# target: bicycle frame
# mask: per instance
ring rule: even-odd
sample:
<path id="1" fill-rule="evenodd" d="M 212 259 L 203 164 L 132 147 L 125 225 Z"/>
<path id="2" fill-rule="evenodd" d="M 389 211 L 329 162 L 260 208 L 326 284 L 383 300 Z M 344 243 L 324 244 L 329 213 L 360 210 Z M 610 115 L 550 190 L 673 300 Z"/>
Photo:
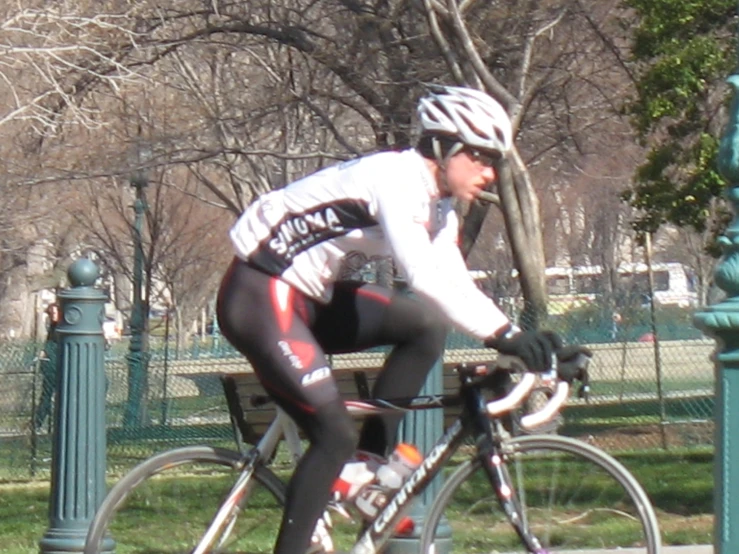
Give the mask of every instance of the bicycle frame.
<path id="1" fill-rule="evenodd" d="M 276 418 L 269 426 L 262 437 L 254 448 L 259 454 L 260 459 L 265 462 L 271 458 L 283 437 L 284 437 L 294 463 L 296 463 L 302 455 L 303 451 L 299 436 L 297 425 L 281 408 L 276 407 Z"/>

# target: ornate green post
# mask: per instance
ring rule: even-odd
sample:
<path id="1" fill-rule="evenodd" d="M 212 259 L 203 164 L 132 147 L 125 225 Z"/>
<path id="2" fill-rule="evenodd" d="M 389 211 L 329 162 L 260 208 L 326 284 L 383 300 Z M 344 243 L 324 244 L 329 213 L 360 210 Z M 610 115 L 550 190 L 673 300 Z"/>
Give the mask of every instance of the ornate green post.
<path id="1" fill-rule="evenodd" d="M 146 347 L 145 335 L 147 328 L 148 309 L 144 301 L 143 290 L 143 269 L 144 259 L 142 233 L 143 219 L 147 208 L 144 190 L 148 185 L 148 180 L 144 171 L 141 167 L 141 163 L 147 161 L 148 151 L 144 150 L 141 145 L 137 145 L 136 153 L 138 168 L 131 178 L 131 184 L 134 188 L 136 195 L 134 205 L 135 216 L 133 233 L 134 251 L 133 278 L 133 292 L 132 311 L 130 321 L 130 328 L 131 332 L 128 357 L 128 398 L 125 409 L 123 423 L 124 427 L 137 427 L 142 425 L 146 418 L 146 406 L 142 404 L 148 388 L 148 353 Z"/>
<path id="2" fill-rule="evenodd" d="M 404 417 L 399 430 L 398 442 L 405 442 L 415 445 L 424 455 L 429 452 L 443 432 L 444 418 L 442 409 L 411 411 Z M 383 554 L 417 554 L 420 547 L 420 536 L 428 509 L 443 485 L 443 478 L 438 475 L 414 503 L 409 514 L 414 523 L 413 530 L 407 535 L 393 537 L 386 546 Z M 443 364 L 440 358 L 429 373 L 419 395 L 443 395 Z M 435 554 L 446 554 L 451 552 L 452 542 L 451 529 L 443 519 L 436 533 Z M 401 281 L 396 281 L 396 288 L 404 290 L 407 286 Z"/>
<path id="3" fill-rule="evenodd" d="M 715 274 L 715 282 L 727 294 L 727 299 L 696 314 L 694 320 L 696 325 L 717 340 L 715 400 L 715 433 L 714 506 L 715 510 L 714 529 L 714 544 L 717 554 L 739 553 L 739 439 L 739 359 L 739 217 L 739 113 L 739 75 L 734 74 L 727 80 L 734 90 L 728 123 L 721 141 L 718 159 L 719 169 L 728 182 L 727 195 L 735 215 L 725 234 L 720 240 L 725 252 Z"/>
<path id="4" fill-rule="evenodd" d="M 413 444 L 424 454 L 429 452 L 443 431 L 443 410 L 431 410 L 411 411 L 404 417 L 399 433 L 399 441 Z M 443 479 L 438 475 L 414 503 L 409 514 L 414 523 L 412 532 L 407 535 L 393 537 L 384 550 L 384 554 L 417 554 L 420 547 L 420 536 L 425 520 L 428 509 L 443 485 Z M 432 395 L 443 394 L 443 366 L 440 359 L 429 374 L 419 395 Z M 436 531 L 435 554 L 446 554 L 452 551 L 452 542 L 451 529 L 444 519 Z"/>
<path id="5" fill-rule="evenodd" d="M 68 276 L 71 287 L 58 294 L 62 316 L 56 328 L 58 339 L 57 364 L 57 399 L 55 411 L 49 517 L 50 525 L 40 542 L 40 552 L 50 554 L 58 554 L 83 551 L 88 526 L 105 494 L 105 477 L 106 461 L 104 343 L 103 330 L 105 294 L 93 286 L 99 274 L 99 268 L 89 259 L 79 259 L 69 267 Z M 112 542 L 105 551 L 112 551 Z"/>

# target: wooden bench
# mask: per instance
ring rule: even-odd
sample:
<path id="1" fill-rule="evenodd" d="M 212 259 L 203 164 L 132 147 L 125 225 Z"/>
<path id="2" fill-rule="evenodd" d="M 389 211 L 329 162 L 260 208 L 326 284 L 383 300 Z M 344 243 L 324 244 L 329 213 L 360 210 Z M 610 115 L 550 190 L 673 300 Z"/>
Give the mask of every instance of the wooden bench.
<path id="1" fill-rule="evenodd" d="M 201 372 L 197 372 L 181 373 L 175 374 L 175 377 L 186 380 L 194 384 L 197 389 L 199 396 L 216 396 L 222 394 L 222 372 L 206 371 Z"/>
<path id="2" fill-rule="evenodd" d="M 266 394 L 254 373 L 250 372 L 221 374 L 221 378 L 232 423 L 238 444 L 256 444 L 275 417 L 275 407 L 272 402 L 256 407 L 252 405 L 251 398 L 256 395 L 262 396 Z M 380 369 L 379 367 L 350 368 L 334 369 L 333 374 L 338 386 L 342 398 L 346 400 L 368 398 Z M 443 364 L 443 394 L 453 394 L 458 390 L 459 380 L 454 370 L 458 362 Z M 444 426 L 448 425 L 459 415 L 460 407 L 444 409 Z M 493 364 L 492 361 L 477 362 L 473 363 Z M 361 426 L 362 422 L 358 419 L 357 426 Z"/>

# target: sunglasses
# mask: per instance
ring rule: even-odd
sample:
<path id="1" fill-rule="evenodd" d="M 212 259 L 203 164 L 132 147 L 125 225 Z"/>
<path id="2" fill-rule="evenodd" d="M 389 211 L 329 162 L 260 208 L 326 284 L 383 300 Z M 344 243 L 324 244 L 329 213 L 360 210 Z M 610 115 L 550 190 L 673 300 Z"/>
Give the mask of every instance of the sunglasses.
<path id="1" fill-rule="evenodd" d="M 464 151 L 466 151 L 472 159 L 474 161 L 485 167 L 495 167 L 498 162 L 501 158 L 501 155 L 498 153 L 490 152 L 486 152 L 470 148 L 468 148 Z"/>

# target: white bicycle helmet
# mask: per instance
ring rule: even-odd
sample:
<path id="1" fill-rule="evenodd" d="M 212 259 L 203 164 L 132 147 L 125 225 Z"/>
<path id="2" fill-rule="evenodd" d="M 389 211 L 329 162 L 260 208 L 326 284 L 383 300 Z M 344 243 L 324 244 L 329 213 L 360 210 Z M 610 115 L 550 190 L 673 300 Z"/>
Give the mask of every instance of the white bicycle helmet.
<path id="1" fill-rule="evenodd" d="M 471 88 L 444 86 L 434 86 L 427 95 L 419 100 L 418 113 L 422 134 L 438 134 L 455 138 L 464 145 L 483 150 L 499 152 L 503 154 L 509 151 L 512 145 L 512 124 L 506 111 L 498 102 L 486 93 Z"/>

